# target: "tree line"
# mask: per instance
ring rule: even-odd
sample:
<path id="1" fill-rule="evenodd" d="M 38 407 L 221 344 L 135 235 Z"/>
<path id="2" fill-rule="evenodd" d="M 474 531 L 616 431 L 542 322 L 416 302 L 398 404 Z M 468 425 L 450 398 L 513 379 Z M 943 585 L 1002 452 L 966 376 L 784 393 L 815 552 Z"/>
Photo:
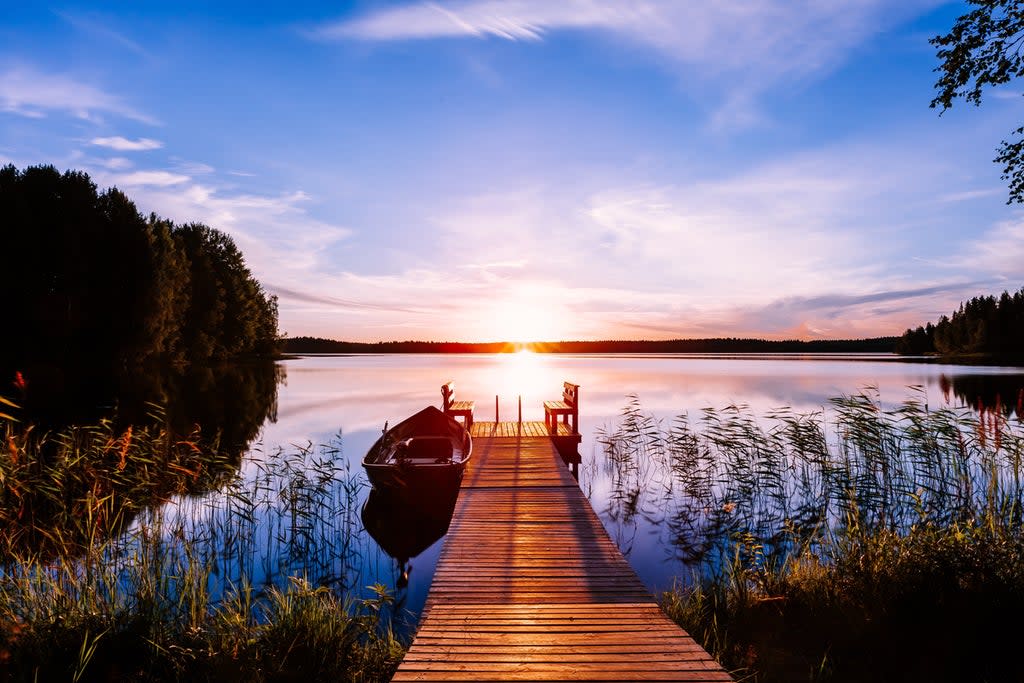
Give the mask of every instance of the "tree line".
<path id="1" fill-rule="evenodd" d="M 993 355 L 1018 355 L 1024 348 L 1024 288 L 1012 295 L 1006 290 L 999 296 L 977 296 L 964 303 L 950 316 L 943 315 L 934 325 L 930 322 L 915 329 L 907 329 L 897 342 L 896 351 L 901 354 L 918 354 L 937 353 L 943 355 L 963 355 L 970 354 Z"/>
<path id="2" fill-rule="evenodd" d="M 897 337 L 839 340 L 774 340 L 731 338 L 658 340 L 610 340 L 513 343 L 505 342 L 468 343 L 460 342 L 398 341 L 373 343 L 340 341 L 316 337 L 294 337 L 284 341 L 284 351 L 291 353 L 490 353 L 514 352 L 522 348 L 537 352 L 560 353 L 752 353 L 869 352 L 892 353 Z"/>
<path id="3" fill-rule="evenodd" d="M 0 247 L 9 284 L 4 302 L 6 330 L 0 339 L 0 364 L 12 371 L 32 364 L 65 368 L 86 367 L 126 367 L 150 361 L 201 362 L 244 355 L 274 354 L 278 346 L 278 313 L 276 297 L 267 293 L 247 268 L 242 254 L 228 235 L 200 223 L 176 224 L 152 214 L 145 218 L 128 197 L 115 187 L 100 193 L 86 172 L 70 170 L 60 174 L 53 166 L 33 166 L 21 171 L 11 165 L 0 168 Z"/>

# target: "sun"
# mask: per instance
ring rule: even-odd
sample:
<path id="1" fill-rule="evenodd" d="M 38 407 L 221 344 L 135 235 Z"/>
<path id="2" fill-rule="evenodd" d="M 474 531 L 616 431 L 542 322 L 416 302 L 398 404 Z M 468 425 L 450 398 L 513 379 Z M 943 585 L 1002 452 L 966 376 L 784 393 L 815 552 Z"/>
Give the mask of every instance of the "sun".
<path id="1" fill-rule="evenodd" d="M 485 325 L 486 336 L 496 341 L 519 343 L 538 341 L 556 341 L 564 338 L 564 321 L 566 317 L 561 307 L 550 302 L 545 302 L 538 297 L 499 300 L 489 307 Z"/>

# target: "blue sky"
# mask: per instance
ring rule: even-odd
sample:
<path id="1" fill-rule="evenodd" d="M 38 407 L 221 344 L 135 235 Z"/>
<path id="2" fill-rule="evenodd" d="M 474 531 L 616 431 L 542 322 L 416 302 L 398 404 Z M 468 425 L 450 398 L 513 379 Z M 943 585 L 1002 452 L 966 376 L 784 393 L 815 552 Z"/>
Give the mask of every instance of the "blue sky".
<path id="1" fill-rule="evenodd" d="M 629 339 L 728 336 L 843 338 L 894 334 L 947 313 L 968 297 L 1024 286 L 1024 223 L 992 161 L 999 142 L 1024 121 L 1021 91 L 1013 84 L 989 94 L 981 108 L 959 105 L 942 116 L 930 108 L 937 61 L 927 38 L 947 30 L 965 5 L 927 0 L 731 0 L 711 3 L 680 0 L 465 0 L 458 2 L 217 3 L 11 3 L 0 21 L 0 162 L 87 170 L 100 187 L 120 187 L 147 214 L 205 223 L 233 235 L 257 278 L 280 299 L 281 327 L 285 333 L 357 340 Z"/>

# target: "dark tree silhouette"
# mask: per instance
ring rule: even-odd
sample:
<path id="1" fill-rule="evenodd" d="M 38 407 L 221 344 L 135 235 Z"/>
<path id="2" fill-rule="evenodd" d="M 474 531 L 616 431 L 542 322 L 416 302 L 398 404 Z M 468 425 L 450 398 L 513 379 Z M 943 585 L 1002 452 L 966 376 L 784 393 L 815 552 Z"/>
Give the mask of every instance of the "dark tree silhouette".
<path id="1" fill-rule="evenodd" d="M 936 353 L 947 355 L 980 354 L 1002 356 L 1019 355 L 1024 352 L 1024 289 L 1014 294 L 1004 291 L 998 298 L 994 296 L 978 296 L 964 303 L 950 316 L 942 316 L 936 324 L 906 330 L 897 344 L 897 353 L 907 354 Z"/>
<path id="2" fill-rule="evenodd" d="M 198 223 L 179 227 L 154 215 L 144 218 L 129 199 L 116 188 L 100 192 L 86 173 L 71 170 L 61 174 L 52 166 L 29 167 L 23 173 L 10 164 L 0 169 L 0 253 L 4 254 L 11 285 L 6 302 L 6 334 L 0 336 L 0 370 L 7 372 L 35 367 L 39 373 L 64 372 L 87 366 L 103 368 L 128 367 L 149 361 L 203 361 L 247 355 L 272 354 L 278 347 L 276 297 L 268 296 L 247 268 L 242 255 L 228 235 Z"/>
<path id="3" fill-rule="evenodd" d="M 1020 76 L 1024 68 L 1024 58 L 1021 53 L 1024 42 L 1024 4 L 1016 0 L 967 0 L 975 9 L 959 17 L 948 34 L 933 37 L 930 41 L 937 49 L 937 56 L 942 62 L 935 70 L 941 74 L 935 86 L 938 93 L 931 102 L 931 108 L 941 108 L 941 113 L 952 107 L 955 100 L 961 98 L 977 106 L 981 104 L 983 91 L 987 88 L 1004 84 Z M 1003 165 L 1002 178 L 1009 183 L 1009 198 L 1007 203 L 1024 203 L 1024 125 L 1013 131 L 1016 140 L 1002 142 L 994 161 Z"/>

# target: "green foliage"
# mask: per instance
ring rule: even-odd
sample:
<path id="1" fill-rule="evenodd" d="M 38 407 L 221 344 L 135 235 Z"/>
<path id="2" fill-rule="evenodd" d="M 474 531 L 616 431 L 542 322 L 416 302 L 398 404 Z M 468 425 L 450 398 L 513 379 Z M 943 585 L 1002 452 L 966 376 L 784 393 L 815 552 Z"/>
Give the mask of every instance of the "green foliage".
<path id="1" fill-rule="evenodd" d="M 937 47 L 937 55 L 942 64 L 935 69 L 941 75 L 935 85 L 937 93 L 930 106 L 948 110 L 959 97 L 975 105 L 980 105 L 984 89 L 1008 83 L 1021 75 L 1024 65 L 1021 49 L 1024 44 L 1024 6 L 1017 0 L 966 0 L 974 9 L 958 18 L 948 34 L 933 37 L 930 42 Z M 1003 165 L 1003 179 L 1009 181 L 1009 203 L 1024 202 L 1024 138 L 1024 126 L 1012 131 L 1019 139 L 1003 142 L 994 161 Z"/>
<path id="2" fill-rule="evenodd" d="M 662 596 L 663 608 L 725 666 L 747 681 L 1019 680 L 1013 625 L 1024 607 L 1024 426 L 998 410 L 977 416 L 968 409 L 931 409 L 915 396 L 891 409 L 884 408 L 873 391 L 833 399 L 830 411 L 796 415 L 787 408 L 759 418 L 742 406 L 704 410 L 695 425 L 685 414 L 666 427 L 643 412 L 635 399 L 626 408 L 619 428 L 603 436 L 604 466 L 611 471 L 614 489 L 606 516 L 625 516 L 632 510 L 665 520 L 679 560 L 694 571 L 692 579 Z"/>
<path id="3" fill-rule="evenodd" d="M 363 483 L 339 462 L 337 443 L 256 457 L 244 478 L 220 468 L 221 459 L 198 438 L 180 439 L 160 430 L 114 431 L 105 423 L 37 436 L 33 428 L 6 424 L 5 450 L 0 453 L 0 641 L 0 680 L 251 681 L 386 681 L 393 673 L 405 649 L 387 623 L 393 598 L 379 585 L 364 599 L 354 597 L 359 587 L 348 572 L 357 571 L 358 493 Z M 205 496 L 177 496 L 200 489 L 206 481 Z M 33 535 L 43 543 L 25 542 Z"/>
<path id="4" fill-rule="evenodd" d="M 738 558 L 719 574 L 665 593 L 661 602 L 667 614 L 692 634 L 727 667 L 743 672 L 750 681 L 872 681 L 895 680 L 959 681 L 1018 680 L 1017 662 L 1011 654 L 1016 646 L 1014 624 L 1024 606 L 1024 539 L 1017 529 L 982 518 L 948 526 L 919 524 L 904 532 L 882 529 L 845 532 L 822 547 L 820 553 L 790 557 L 786 564 L 770 570 L 752 569 Z"/>
<path id="5" fill-rule="evenodd" d="M 90 543 L 126 526 L 142 508 L 165 501 L 171 495 L 205 491 L 221 482 L 233 472 L 235 461 L 202 444 L 198 431 L 180 439 L 159 428 L 126 428 L 118 431 L 109 420 L 87 427 L 71 427 L 56 433 L 39 432 L 34 426 L 23 427 L 9 423 L 0 428 L 4 449 L 0 459 L 0 559 L 12 553 L 33 552 L 45 557 L 79 552 Z"/>
<path id="6" fill-rule="evenodd" d="M 897 353 L 916 354 L 935 352 L 945 355 L 976 354 L 1006 355 L 1019 354 L 1024 347 L 1024 289 L 1012 294 L 1005 290 L 998 298 L 993 296 L 978 296 L 964 303 L 949 317 L 943 315 L 934 326 L 930 323 L 915 330 L 907 330 L 897 344 Z"/>
<path id="7" fill-rule="evenodd" d="M 0 169 L 0 250 L 5 254 L 8 277 L 17 286 L 18 296 L 7 298 L 8 329 L 16 331 L 0 340 L 0 362 L 8 369 L 21 369 L 35 365 L 69 368 L 91 363 L 103 367 L 130 366 L 151 360 L 198 361 L 242 355 L 275 353 L 277 346 L 277 303 L 253 277 L 229 236 L 199 224 L 178 226 L 152 215 L 146 220 L 127 197 L 115 188 L 100 193 L 87 174 L 70 170 L 62 174 L 51 166 L 30 167 L 21 172 L 10 164 Z"/>

